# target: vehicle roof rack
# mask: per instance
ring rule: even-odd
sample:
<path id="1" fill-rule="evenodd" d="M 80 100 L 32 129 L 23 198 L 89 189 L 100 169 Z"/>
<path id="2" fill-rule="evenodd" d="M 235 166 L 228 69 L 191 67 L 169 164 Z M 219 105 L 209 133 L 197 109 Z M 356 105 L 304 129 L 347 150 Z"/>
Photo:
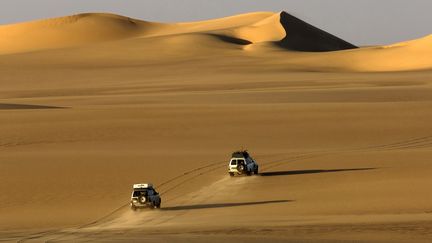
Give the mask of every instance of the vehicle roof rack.
<path id="1" fill-rule="evenodd" d="M 240 150 L 242 151 L 237 151 L 232 153 L 232 157 L 235 158 L 248 158 L 250 157 L 248 152 L 246 151 L 248 150 Z"/>
<path id="2" fill-rule="evenodd" d="M 133 189 L 142 189 L 151 188 L 154 186 L 150 183 L 144 183 L 140 184 L 135 184 L 133 185 Z"/>

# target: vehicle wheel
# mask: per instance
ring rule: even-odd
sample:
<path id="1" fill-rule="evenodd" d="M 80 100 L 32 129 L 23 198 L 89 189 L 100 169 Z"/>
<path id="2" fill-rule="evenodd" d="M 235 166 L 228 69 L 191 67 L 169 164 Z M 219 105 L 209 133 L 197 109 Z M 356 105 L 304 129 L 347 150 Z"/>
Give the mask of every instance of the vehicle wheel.
<path id="1" fill-rule="evenodd" d="M 146 200 L 145 196 L 142 196 L 138 198 L 138 200 L 141 204 L 145 204 L 147 200 Z"/>
<path id="2" fill-rule="evenodd" d="M 232 178 L 234 175 L 234 173 L 233 172 L 229 172 L 229 174 Z"/>
<path id="3" fill-rule="evenodd" d="M 241 173 L 243 173 L 245 169 L 244 165 L 240 165 L 242 164 L 238 165 L 237 170 Z"/>
<path id="4" fill-rule="evenodd" d="M 252 172 L 248 171 L 246 172 L 247 176 L 251 176 L 252 174 Z"/>
<path id="5" fill-rule="evenodd" d="M 258 165 L 255 169 L 254 174 L 257 175 L 259 174 L 259 169 Z"/>

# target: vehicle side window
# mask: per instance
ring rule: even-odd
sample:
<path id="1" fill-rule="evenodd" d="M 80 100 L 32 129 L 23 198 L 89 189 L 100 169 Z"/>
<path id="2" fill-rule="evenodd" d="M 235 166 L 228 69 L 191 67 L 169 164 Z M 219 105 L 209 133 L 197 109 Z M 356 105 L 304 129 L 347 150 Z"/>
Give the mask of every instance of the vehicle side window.
<path id="1" fill-rule="evenodd" d="M 231 165 L 236 165 L 237 163 L 237 161 L 236 160 L 232 160 L 231 163 Z"/>

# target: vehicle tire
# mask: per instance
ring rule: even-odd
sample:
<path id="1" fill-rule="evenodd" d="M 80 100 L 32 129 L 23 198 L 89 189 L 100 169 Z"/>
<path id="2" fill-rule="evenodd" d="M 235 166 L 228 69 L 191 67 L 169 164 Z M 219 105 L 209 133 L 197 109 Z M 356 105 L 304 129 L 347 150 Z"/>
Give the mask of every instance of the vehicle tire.
<path id="1" fill-rule="evenodd" d="M 147 200 L 145 197 L 146 196 L 140 196 L 138 199 L 138 200 L 141 204 L 145 204 Z"/>
<path id="2" fill-rule="evenodd" d="M 237 170 L 241 173 L 244 173 L 245 167 L 245 166 L 241 164 L 237 166 Z"/>
<path id="3" fill-rule="evenodd" d="M 259 168 L 257 165 L 254 171 L 254 174 L 257 175 L 259 174 Z"/>
<path id="4" fill-rule="evenodd" d="M 233 172 L 229 172 L 229 174 L 232 178 L 234 175 L 234 173 Z"/>
<path id="5" fill-rule="evenodd" d="M 252 172 L 248 171 L 246 172 L 247 176 L 251 176 L 252 174 Z"/>

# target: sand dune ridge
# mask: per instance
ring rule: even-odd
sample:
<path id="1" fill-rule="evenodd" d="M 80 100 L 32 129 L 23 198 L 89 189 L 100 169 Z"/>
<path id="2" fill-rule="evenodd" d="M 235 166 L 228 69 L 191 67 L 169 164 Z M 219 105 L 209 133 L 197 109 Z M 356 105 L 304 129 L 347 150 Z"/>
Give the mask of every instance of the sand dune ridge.
<path id="1" fill-rule="evenodd" d="M 273 67 L 282 66 L 287 69 L 318 71 L 378 72 L 423 70 L 432 68 L 432 35 L 415 40 L 398 43 L 392 45 L 358 48 L 352 44 L 301 20 L 286 12 L 256 12 L 216 19 L 183 23 L 160 23 L 144 21 L 107 13 L 87 13 L 57 18 L 0 26 L 0 35 L 5 38 L 0 39 L 0 54 L 11 54 L 79 47 L 87 48 L 90 52 L 102 44 L 109 42 L 109 49 L 119 57 L 124 55 L 141 59 L 170 57 L 180 55 L 184 58 L 189 59 L 199 56 L 209 58 L 228 53 L 246 59 L 251 56 L 268 59 L 267 64 Z M 130 54 L 138 50 L 144 51 Z"/>

